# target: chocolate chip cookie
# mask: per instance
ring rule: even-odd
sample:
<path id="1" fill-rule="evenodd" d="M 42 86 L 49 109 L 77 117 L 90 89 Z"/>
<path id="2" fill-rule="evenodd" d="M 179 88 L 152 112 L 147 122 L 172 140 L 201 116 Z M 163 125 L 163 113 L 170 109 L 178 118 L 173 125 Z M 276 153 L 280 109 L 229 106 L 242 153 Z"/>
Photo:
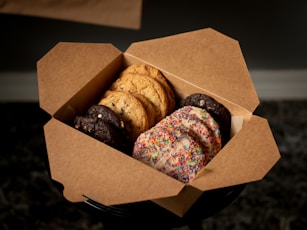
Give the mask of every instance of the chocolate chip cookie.
<path id="1" fill-rule="evenodd" d="M 136 93 L 133 93 L 135 94 L 131 94 L 135 97 L 141 102 L 147 114 L 148 122 L 148 128 L 151 128 L 155 123 L 155 118 L 154 116 L 155 112 L 154 107 L 150 100 L 148 99 L 144 96 L 140 94 Z"/>
<path id="2" fill-rule="evenodd" d="M 123 74 L 136 74 L 150 77 L 154 79 L 160 83 L 163 87 L 166 92 L 168 99 L 169 106 L 168 107 L 168 113 L 172 113 L 174 109 L 176 104 L 175 96 L 173 91 L 168 81 L 164 76 L 158 69 L 146 64 L 142 64 L 140 63 L 138 64 L 134 64 L 126 68 L 122 73 Z"/>
<path id="3" fill-rule="evenodd" d="M 112 84 L 110 89 L 114 91 L 122 91 L 132 93 L 136 93 L 140 94 L 144 96 L 149 100 L 150 100 L 154 107 L 155 111 L 155 122 L 157 122 L 163 118 L 168 114 L 168 104 L 169 106 L 167 94 L 163 87 L 159 82 L 152 78 L 143 75 L 137 74 L 133 74 L 125 73 L 120 75 L 120 77 Z"/>
<path id="4" fill-rule="evenodd" d="M 126 92 L 120 91 L 114 91 L 108 90 L 104 95 L 98 104 L 106 106 L 116 113 L 116 115 L 125 122 L 126 128 L 129 134 L 131 140 L 134 141 L 140 133 L 148 129 L 149 127 L 148 118 L 147 113 L 142 103 L 135 97 L 131 94 Z"/>

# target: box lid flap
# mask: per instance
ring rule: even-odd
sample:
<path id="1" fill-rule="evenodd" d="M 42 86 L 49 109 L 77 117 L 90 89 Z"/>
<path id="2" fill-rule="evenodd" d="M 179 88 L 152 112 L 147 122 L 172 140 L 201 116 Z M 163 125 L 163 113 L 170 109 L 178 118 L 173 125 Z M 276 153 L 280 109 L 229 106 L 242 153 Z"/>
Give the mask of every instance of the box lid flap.
<path id="1" fill-rule="evenodd" d="M 80 43 L 74 43 L 60 42 L 37 62 L 38 85 L 39 91 L 39 100 L 41 108 L 43 109 L 52 115 L 94 77 L 96 76 L 116 58 L 123 54 L 116 48 L 110 44 Z"/>
<path id="2" fill-rule="evenodd" d="M 195 187 L 202 190 L 208 190 L 240 184 L 254 181 L 261 180 L 279 159 L 280 155 L 268 123 L 266 119 L 253 115 L 250 120 L 232 139 L 195 178 L 190 184 Z"/>
<path id="3" fill-rule="evenodd" d="M 59 20 L 68 20 L 78 22 L 89 23 L 106 26 L 121 27 L 131 29 L 140 29 L 141 25 L 142 7 L 142 0 L 105 0 L 101 1 L 93 0 L 43 0 L 45 1 L 31 0 L 24 1 L 16 0 L 11 0 L 7 1 L 5 0 L 0 2 L 0 13 L 7 13 L 51 18 Z"/>
<path id="4" fill-rule="evenodd" d="M 189 84 L 206 89 L 213 94 L 218 95 L 236 104 L 241 106 L 252 113 L 259 103 L 257 95 L 251 79 L 238 42 L 237 41 L 210 28 L 200 30 L 179 34 L 172 36 L 138 42 L 134 43 L 127 49 L 126 54 L 140 59 L 145 62 L 157 67 L 163 71 L 173 74 L 185 80 Z"/>
<path id="5" fill-rule="evenodd" d="M 163 197 L 175 196 L 184 188 L 184 184 L 132 158 L 77 130 L 53 118 L 44 127 L 51 177 L 64 185 L 64 196 L 69 200 L 73 202 L 85 201 L 84 194 L 98 202 L 108 205 L 135 202 L 147 200 L 156 199 Z"/>

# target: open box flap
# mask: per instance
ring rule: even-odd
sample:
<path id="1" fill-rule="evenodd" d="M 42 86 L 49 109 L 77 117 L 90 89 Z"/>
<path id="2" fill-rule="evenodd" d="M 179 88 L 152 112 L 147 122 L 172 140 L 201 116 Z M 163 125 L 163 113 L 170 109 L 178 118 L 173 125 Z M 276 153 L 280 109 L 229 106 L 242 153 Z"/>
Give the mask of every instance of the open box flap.
<path id="1" fill-rule="evenodd" d="M 239 43 L 235 40 L 212 29 L 208 28 L 206 29 L 184 33 L 172 36 L 133 43 L 126 51 L 125 54 L 133 56 L 158 68 L 165 72 L 169 72 L 183 79 L 189 84 L 191 84 L 198 88 L 200 87 L 210 92 L 234 103 L 246 109 L 252 113 L 259 103 L 259 101 L 240 48 Z"/>
<path id="2" fill-rule="evenodd" d="M 64 185 L 64 196 L 69 200 L 73 202 L 85 201 L 84 194 L 98 202 L 108 205 L 134 202 L 160 198 L 162 197 L 175 196 L 184 188 L 184 184 L 116 150 L 90 137 L 55 119 L 51 119 L 44 127 L 47 148 L 50 167 L 51 177 Z"/>
<path id="3" fill-rule="evenodd" d="M 280 157 L 280 155 L 268 123 L 266 119 L 253 115 L 250 120 L 213 159 L 190 183 L 190 185 L 204 191 L 224 187 L 255 181 L 262 179 L 277 161 Z"/>
<path id="4" fill-rule="evenodd" d="M 40 107 L 50 114 L 52 115 L 68 101 L 74 95 L 105 68 L 116 58 L 123 54 L 116 48 L 110 44 L 80 43 L 72 43 L 60 42 L 51 50 L 37 62 L 37 66 L 38 82 Z"/>
<path id="5" fill-rule="evenodd" d="M 121 27 L 131 29 L 140 29 L 141 25 L 142 7 L 142 0 L 104 0 L 102 1 L 92 0 L 27 0 L 5 0 L 0 2 L 0 13 L 7 13 L 43 17 L 87 23 L 108 26 Z"/>

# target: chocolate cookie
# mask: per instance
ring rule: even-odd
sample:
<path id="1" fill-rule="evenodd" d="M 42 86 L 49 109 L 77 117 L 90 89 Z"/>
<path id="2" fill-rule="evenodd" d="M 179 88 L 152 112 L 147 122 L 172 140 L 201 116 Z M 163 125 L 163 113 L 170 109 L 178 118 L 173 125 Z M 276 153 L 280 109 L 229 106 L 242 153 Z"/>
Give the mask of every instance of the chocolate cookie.
<path id="1" fill-rule="evenodd" d="M 98 120 L 98 121 L 95 125 L 95 130 L 93 133 L 93 137 L 117 149 L 123 152 L 129 153 L 130 155 L 132 147 L 132 142 L 130 141 L 129 140 L 127 136 L 123 130 L 120 130 L 111 124 L 102 120 Z"/>
<path id="2" fill-rule="evenodd" d="M 124 128 L 124 122 L 109 108 L 105 106 L 101 105 L 92 105 L 88 110 L 86 115 L 89 117 L 90 117 L 102 120 L 106 122 L 108 122 L 112 124 L 116 127 L 120 129 Z"/>
<path id="3" fill-rule="evenodd" d="M 231 115 L 228 109 L 222 104 L 218 102 L 213 98 L 207 95 L 198 93 L 196 93 L 189 96 L 182 101 L 181 106 L 191 105 L 194 106 L 198 107 L 203 108 L 209 113 L 220 126 L 220 128 L 222 139 L 222 144 L 223 146 L 228 142 L 230 138 L 231 116 Z"/>
<path id="4" fill-rule="evenodd" d="M 124 122 L 120 119 L 117 116 L 112 110 L 105 106 L 101 105 L 92 105 L 88 110 L 85 116 L 77 116 L 74 120 L 74 124 L 75 128 L 119 150 L 126 153 L 130 154 L 132 149 L 133 143 L 129 139 L 125 129 Z"/>

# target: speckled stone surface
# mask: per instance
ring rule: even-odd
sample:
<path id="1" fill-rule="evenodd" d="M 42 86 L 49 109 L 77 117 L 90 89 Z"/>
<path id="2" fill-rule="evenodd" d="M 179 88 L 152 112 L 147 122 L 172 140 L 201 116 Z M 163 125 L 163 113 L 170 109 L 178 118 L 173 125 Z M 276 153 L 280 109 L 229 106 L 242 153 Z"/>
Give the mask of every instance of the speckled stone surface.
<path id="1" fill-rule="evenodd" d="M 2 148 L 0 156 L 0 229 L 88 229 L 92 230 L 101 229 L 108 229 L 97 215 L 82 204 L 71 204 L 63 198 L 60 191 L 49 179 L 47 157 L 42 126 L 49 118 L 35 103 L 21 104 L 0 104 L 1 111 L 0 115 L 2 124 L 1 139 Z M 233 201 L 230 205 L 215 215 L 201 221 L 202 229 L 210 230 L 217 229 L 281 229 L 300 230 L 307 229 L 307 111 L 307 101 L 263 101 L 254 113 L 268 119 L 282 157 L 265 178 L 261 181 L 248 184 L 238 198 Z M 188 230 L 189 226 L 175 227 L 171 230 Z M 150 223 L 142 228 L 149 229 Z M 197 223 L 194 229 L 200 229 Z"/>

